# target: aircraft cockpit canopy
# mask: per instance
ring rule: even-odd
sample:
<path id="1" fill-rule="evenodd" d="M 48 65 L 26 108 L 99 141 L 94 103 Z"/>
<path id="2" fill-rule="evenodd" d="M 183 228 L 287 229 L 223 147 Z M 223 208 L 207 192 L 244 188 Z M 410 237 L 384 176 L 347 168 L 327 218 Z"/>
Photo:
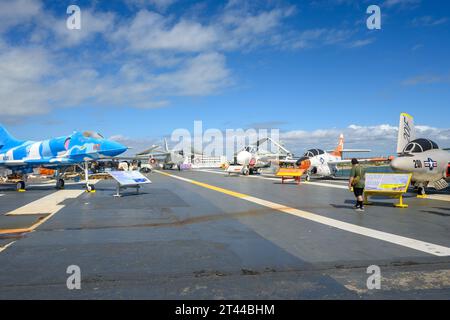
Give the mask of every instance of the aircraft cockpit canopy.
<path id="1" fill-rule="evenodd" d="M 438 145 L 434 142 L 428 139 L 417 139 L 408 143 L 404 149 L 404 153 L 406 154 L 415 153 L 420 153 L 431 150 L 438 149 L 439 149 Z"/>
<path id="2" fill-rule="evenodd" d="M 304 155 L 304 157 L 310 158 L 313 157 L 324 154 L 325 152 L 323 150 L 319 149 L 311 149 L 307 151 Z"/>
<path id="3" fill-rule="evenodd" d="M 104 137 L 100 134 L 98 132 L 90 131 L 85 131 L 84 133 L 83 131 L 83 136 L 89 138 L 100 139 L 104 139 Z"/>
<path id="4" fill-rule="evenodd" d="M 246 146 L 244 149 L 244 151 L 246 151 L 250 153 L 256 153 L 258 151 L 256 146 Z"/>

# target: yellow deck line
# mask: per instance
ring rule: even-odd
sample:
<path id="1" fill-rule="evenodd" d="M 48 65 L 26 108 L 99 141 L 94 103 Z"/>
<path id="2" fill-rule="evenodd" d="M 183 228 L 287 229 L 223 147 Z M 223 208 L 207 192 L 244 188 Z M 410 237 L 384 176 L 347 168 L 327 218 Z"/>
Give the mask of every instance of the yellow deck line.
<path id="1" fill-rule="evenodd" d="M 431 194 L 433 195 L 428 194 L 425 199 L 436 200 L 441 201 L 445 201 L 450 202 L 450 195 L 442 194 Z"/>
<path id="2" fill-rule="evenodd" d="M 240 198 L 244 198 L 248 196 L 247 195 L 229 190 L 211 185 L 193 180 L 191 179 L 187 179 L 180 177 L 177 176 L 178 179 L 183 180 L 187 182 L 206 188 L 232 196 Z M 168 177 L 173 177 L 173 176 L 167 173 L 159 171 L 155 171 L 163 175 L 170 176 Z"/>
<path id="3" fill-rule="evenodd" d="M 154 172 L 212 190 L 236 197 L 265 207 L 312 221 L 338 229 L 398 245 L 437 256 L 450 256 L 450 248 L 443 246 L 393 234 L 352 224 L 305 211 L 272 202 L 226 189 L 214 186 L 204 183 L 159 171 L 160 170 L 155 170 Z"/>

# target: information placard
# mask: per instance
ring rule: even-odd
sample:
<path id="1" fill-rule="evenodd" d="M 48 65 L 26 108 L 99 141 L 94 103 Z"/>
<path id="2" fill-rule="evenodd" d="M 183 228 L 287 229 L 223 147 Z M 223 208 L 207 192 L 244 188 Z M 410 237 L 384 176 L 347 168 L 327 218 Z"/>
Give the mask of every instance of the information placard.
<path id="1" fill-rule="evenodd" d="M 112 171 L 108 173 L 121 185 L 125 186 L 129 185 L 146 184 L 151 183 L 151 181 L 141 173 L 138 171 Z"/>
<path id="2" fill-rule="evenodd" d="M 384 173 L 367 173 L 365 177 L 365 190 L 368 191 L 391 192 L 401 192 L 406 193 L 408 189 L 411 179 L 411 174 Z"/>

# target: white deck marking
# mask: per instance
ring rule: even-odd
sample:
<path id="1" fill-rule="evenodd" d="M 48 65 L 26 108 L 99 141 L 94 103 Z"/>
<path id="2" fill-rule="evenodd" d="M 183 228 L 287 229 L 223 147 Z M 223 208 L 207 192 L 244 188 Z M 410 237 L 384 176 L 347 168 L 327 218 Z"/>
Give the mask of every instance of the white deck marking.
<path id="1" fill-rule="evenodd" d="M 7 213 L 5 215 L 9 216 L 14 215 L 28 215 L 49 214 L 53 214 L 57 212 L 65 206 L 60 204 L 60 203 L 67 199 L 74 198 L 78 197 L 86 191 L 82 190 L 59 190 L 44 197 L 30 203 Z"/>
<path id="2" fill-rule="evenodd" d="M 338 220 L 325 217 L 320 215 L 290 207 L 269 201 L 247 195 L 230 190 L 210 185 L 204 183 L 155 170 L 155 172 L 183 181 L 191 183 L 196 185 L 232 196 L 263 206 L 315 222 L 342 230 L 383 241 L 409 248 L 437 256 L 450 256 L 450 248 L 443 246 L 418 240 L 397 235 L 348 223 Z"/>
<path id="3" fill-rule="evenodd" d="M 64 200 L 69 199 L 76 198 L 85 192 L 84 190 L 60 190 L 42 198 L 9 212 L 5 214 L 6 216 L 15 215 L 31 215 L 46 214 L 46 216 L 31 226 L 30 227 L 15 229 L 4 229 L 0 230 L 0 233 L 24 233 L 33 231 L 52 217 L 63 208 L 66 206 L 61 204 Z M 99 180 L 90 180 L 89 182 L 92 184 L 96 184 Z M 3 248 L 0 252 L 7 248 L 5 247 L 1 247 Z M 12 244 L 11 242 L 8 246 Z"/>
<path id="4" fill-rule="evenodd" d="M 21 207 L 7 213 L 4 215 L 26 215 L 49 214 L 53 214 L 57 212 L 65 206 L 59 204 L 67 199 L 76 198 L 86 191 L 82 189 L 77 189 L 75 190 L 60 190 L 55 192 Z M 89 183 L 91 184 L 95 184 L 99 182 L 99 180 L 90 180 Z"/>
<path id="5" fill-rule="evenodd" d="M 321 186 L 325 187 L 334 188 L 340 189 L 349 190 L 348 186 L 338 185 L 333 184 L 329 183 L 315 182 L 311 182 L 311 181 L 309 182 L 304 182 L 304 184 L 309 185 Z"/>
<path id="6" fill-rule="evenodd" d="M 4 196 L 6 194 L 0 194 L 0 197 Z"/>
<path id="7" fill-rule="evenodd" d="M 4 251 L 5 250 L 14 243 L 16 242 L 14 241 L 12 242 L 11 242 L 3 246 L 0 246 L 0 253 Z"/>

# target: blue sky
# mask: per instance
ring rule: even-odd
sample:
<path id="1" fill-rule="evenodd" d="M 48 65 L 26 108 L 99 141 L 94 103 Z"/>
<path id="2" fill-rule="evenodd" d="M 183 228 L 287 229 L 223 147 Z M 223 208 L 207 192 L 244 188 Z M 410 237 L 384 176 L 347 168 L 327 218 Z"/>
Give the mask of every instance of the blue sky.
<path id="1" fill-rule="evenodd" d="M 279 128 L 287 145 L 298 152 L 308 147 L 318 146 L 328 148 L 336 144 L 338 132 L 345 132 L 350 147 L 370 147 L 380 154 L 394 151 L 395 131 L 400 111 L 413 113 L 422 133 L 450 147 L 450 41 L 450 4 L 444 1 L 404 0 L 356 1 L 351 0 L 265 1 L 195 1 L 173 0 L 71 1 L 5 0 L 0 3 L 0 122 L 18 137 L 36 140 L 77 130 L 93 129 L 137 148 L 159 140 L 178 128 L 193 129 L 193 120 L 202 120 L 205 128 Z M 366 26 L 366 8 L 372 4 L 381 6 L 382 30 L 368 30 Z M 67 17 L 66 9 L 71 3 L 81 7 L 82 30 L 68 30 L 65 25 Z"/>

